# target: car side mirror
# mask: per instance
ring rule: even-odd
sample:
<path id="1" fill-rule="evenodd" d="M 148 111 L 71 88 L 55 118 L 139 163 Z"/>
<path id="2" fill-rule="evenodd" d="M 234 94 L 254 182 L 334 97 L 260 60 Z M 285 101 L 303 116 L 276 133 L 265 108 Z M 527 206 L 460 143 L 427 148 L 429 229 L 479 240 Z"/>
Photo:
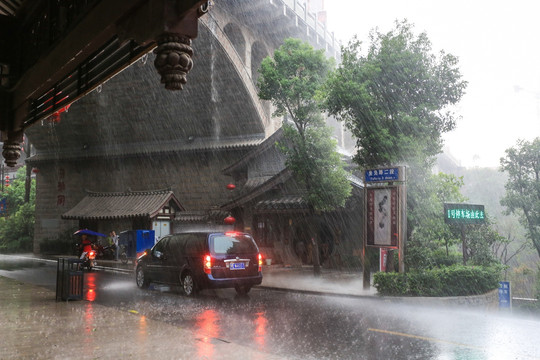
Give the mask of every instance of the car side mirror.
<path id="1" fill-rule="evenodd" d="M 155 250 L 157 251 L 154 251 L 154 255 L 157 259 L 161 260 L 165 259 L 165 257 L 163 253 L 159 251 Z"/>

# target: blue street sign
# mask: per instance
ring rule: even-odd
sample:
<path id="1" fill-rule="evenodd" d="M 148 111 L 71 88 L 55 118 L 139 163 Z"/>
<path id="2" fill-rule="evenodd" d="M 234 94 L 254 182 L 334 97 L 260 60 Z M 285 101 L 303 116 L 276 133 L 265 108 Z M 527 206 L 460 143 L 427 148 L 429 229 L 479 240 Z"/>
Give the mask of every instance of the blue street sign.
<path id="1" fill-rule="evenodd" d="M 7 198 L 3 198 L 1 199 L 0 200 L 0 216 L 7 216 Z"/>
<path id="2" fill-rule="evenodd" d="M 506 281 L 500 281 L 499 284 L 498 295 L 499 293 L 499 307 L 502 308 L 511 308 L 511 295 L 510 282 Z"/>
<path id="3" fill-rule="evenodd" d="M 396 181 L 400 180 L 399 168 L 398 167 L 394 168 L 376 169 L 365 170 L 365 182 L 377 182 Z"/>

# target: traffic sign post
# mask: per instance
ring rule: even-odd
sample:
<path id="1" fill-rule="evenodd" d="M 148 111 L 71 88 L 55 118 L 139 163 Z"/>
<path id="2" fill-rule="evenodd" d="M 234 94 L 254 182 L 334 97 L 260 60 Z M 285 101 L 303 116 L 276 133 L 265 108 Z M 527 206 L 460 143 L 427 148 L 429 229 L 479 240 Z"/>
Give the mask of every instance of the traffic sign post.
<path id="1" fill-rule="evenodd" d="M 510 309 L 512 308 L 511 293 L 511 289 L 510 282 L 506 281 L 500 281 L 499 284 L 498 294 L 499 296 L 499 308 L 505 308 Z"/>
<path id="2" fill-rule="evenodd" d="M 365 170 L 364 177 L 365 182 L 364 193 L 365 212 L 364 221 L 364 235 L 362 245 L 362 263 L 365 270 L 368 266 L 366 251 L 368 246 L 389 249 L 397 249 L 399 253 L 399 272 L 405 272 L 404 259 L 404 246 L 406 234 L 406 200 L 407 196 L 406 185 L 406 170 L 404 166 L 388 168 L 372 169 Z M 364 271 L 364 289 L 369 289 L 369 282 L 368 271 Z"/>

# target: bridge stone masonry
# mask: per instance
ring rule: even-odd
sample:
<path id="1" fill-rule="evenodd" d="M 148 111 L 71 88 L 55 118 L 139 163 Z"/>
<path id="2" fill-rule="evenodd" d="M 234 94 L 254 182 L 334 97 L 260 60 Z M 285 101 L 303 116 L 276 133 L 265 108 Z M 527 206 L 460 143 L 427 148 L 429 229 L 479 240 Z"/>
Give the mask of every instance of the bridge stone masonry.
<path id="1" fill-rule="evenodd" d="M 61 115 L 43 120 L 27 129 L 26 134 L 35 148 L 35 154 L 26 161 L 37 170 L 37 189 L 34 252 L 39 252 L 39 243 L 47 238 L 54 238 L 63 231 L 82 225 L 75 220 L 62 220 L 62 214 L 72 208 L 86 195 L 86 191 L 107 192 L 172 189 L 185 209 L 190 211 L 216 208 L 232 198 L 224 186 L 232 180 L 221 171 L 261 143 L 281 126 L 281 119 L 272 118 L 271 103 L 258 100 L 256 86 L 257 70 L 263 58 L 271 54 L 288 37 L 297 37 L 310 42 L 316 48 L 325 49 L 328 56 L 338 56 L 338 43 L 322 24 L 297 1 L 265 0 L 229 0 L 214 2 L 207 14 L 199 19 L 199 35 L 192 45 L 194 66 L 182 91 L 169 91 L 163 88 L 153 65 L 156 55 L 151 51 L 129 67 L 74 103 Z M 119 230 L 113 222 L 100 232 L 107 232 L 112 228 Z"/>

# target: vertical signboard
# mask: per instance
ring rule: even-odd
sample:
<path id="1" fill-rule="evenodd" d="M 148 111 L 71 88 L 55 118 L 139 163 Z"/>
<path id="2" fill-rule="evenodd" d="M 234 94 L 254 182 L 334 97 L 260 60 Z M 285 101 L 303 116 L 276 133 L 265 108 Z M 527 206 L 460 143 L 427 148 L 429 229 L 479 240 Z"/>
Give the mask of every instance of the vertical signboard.
<path id="1" fill-rule="evenodd" d="M 380 248 L 380 249 L 379 266 L 380 264 L 379 271 L 382 272 L 386 272 L 387 268 L 388 253 L 388 249 L 384 248 Z"/>
<path id="2" fill-rule="evenodd" d="M 367 245 L 378 247 L 392 247 L 397 248 L 398 244 L 398 194 L 397 187 L 387 187 L 383 188 L 373 188 L 367 189 Z"/>
<path id="3" fill-rule="evenodd" d="M 499 284 L 498 295 L 499 293 L 499 308 L 511 308 L 511 293 L 510 282 L 506 281 L 500 281 Z"/>

